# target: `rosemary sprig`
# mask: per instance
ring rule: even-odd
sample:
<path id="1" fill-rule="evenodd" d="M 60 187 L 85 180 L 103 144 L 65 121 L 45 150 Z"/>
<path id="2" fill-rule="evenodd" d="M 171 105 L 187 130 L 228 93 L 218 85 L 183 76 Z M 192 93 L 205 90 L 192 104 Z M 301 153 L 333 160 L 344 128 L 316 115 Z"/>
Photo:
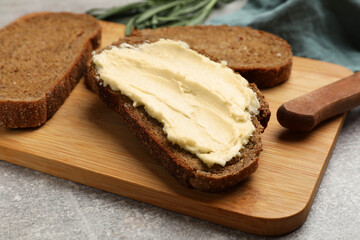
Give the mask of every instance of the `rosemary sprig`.
<path id="1" fill-rule="evenodd" d="M 148 28 L 155 28 L 169 26 L 175 26 L 194 25 L 203 23 L 212 11 L 214 7 L 218 7 L 224 4 L 230 3 L 235 0 L 147 0 L 129 4 L 124 6 L 120 6 L 109 8 L 102 8 L 92 9 L 86 12 L 88 14 L 100 19 L 122 23 L 126 23 L 125 35 L 129 35 L 133 28 L 139 29 Z"/>

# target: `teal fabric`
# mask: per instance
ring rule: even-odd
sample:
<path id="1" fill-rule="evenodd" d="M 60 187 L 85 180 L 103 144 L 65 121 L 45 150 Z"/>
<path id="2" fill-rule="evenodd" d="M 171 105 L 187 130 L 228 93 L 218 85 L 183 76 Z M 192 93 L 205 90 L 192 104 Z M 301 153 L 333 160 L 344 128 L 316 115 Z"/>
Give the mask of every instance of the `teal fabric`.
<path id="1" fill-rule="evenodd" d="M 354 71 L 360 71 L 360 0 L 248 0 L 244 7 L 232 14 L 218 17 L 207 22 L 207 24 L 211 24 L 218 25 L 223 24 L 244 26 L 248 26 L 275 34 L 287 40 L 292 47 L 294 55 L 335 63 L 346 67 Z"/>

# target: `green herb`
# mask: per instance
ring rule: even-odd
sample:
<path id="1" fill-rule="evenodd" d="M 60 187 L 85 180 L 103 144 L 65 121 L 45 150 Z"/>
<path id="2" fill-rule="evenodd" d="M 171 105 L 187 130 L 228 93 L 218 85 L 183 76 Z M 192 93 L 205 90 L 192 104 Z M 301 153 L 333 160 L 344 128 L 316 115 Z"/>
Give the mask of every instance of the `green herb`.
<path id="1" fill-rule="evenodd" d="M 177 26 L 194 25 L 203 23 L 212 11 L 214 7 L 219 7 L 224 4 L 230 3 L 235 0 L 147 0 L 133 3 L 123 6 L 108 8 L 102 8 L 92 9 L 86 12 L 87 13 L 99 19 L 122 23 L 126 25 L 125 36 L 129 35 L 133 29 L 155 28 L 169 26 Z"/>

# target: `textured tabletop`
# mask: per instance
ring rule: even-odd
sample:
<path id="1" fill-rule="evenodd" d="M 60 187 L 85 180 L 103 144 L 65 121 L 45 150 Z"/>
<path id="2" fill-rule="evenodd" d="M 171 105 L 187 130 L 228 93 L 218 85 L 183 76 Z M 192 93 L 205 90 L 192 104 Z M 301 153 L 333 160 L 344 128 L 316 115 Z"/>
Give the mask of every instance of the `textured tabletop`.
<path id="1" fill-rule="evenodd" d="M 0 239 L 263 239 L 263 238 L 162 209 L 157 207 L 58 178 L 11 164 L 0 160 Z M 288 239 L 359 239 L 360 231 L 360 107 L 348 112 L 347 117 L 307 220 L 303 226 L 294 232 L 281 238 Z M 94 7 L 107 7 L 132 1 L 104 1 L 99 0 L 55 1 L 0 0 L 0 27 L 5 25 L 25 14 L 38 11 L 66 11 L 81 12 Z M 244 1 L 240 1 L 215 14 L 220 14 L 232 11 L 241 7 Z"/>

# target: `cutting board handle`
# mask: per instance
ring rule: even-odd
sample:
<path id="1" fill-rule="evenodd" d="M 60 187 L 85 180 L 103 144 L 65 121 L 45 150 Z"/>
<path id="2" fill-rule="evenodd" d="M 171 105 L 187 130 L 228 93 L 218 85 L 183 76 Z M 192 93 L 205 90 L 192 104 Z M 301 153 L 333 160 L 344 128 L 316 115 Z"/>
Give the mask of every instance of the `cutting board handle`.
<path id="1" fill-rule="evenodd" d="M 335 82 L 289 101 L 280 106 L 277 112 L 277 118 L 279 123 L 288 129 L 302 131 L 310 131 L 319 123 L 331 117 L 349 110 L 359 105 L 360 105 L 360 72 L 358 72 Z"/>

